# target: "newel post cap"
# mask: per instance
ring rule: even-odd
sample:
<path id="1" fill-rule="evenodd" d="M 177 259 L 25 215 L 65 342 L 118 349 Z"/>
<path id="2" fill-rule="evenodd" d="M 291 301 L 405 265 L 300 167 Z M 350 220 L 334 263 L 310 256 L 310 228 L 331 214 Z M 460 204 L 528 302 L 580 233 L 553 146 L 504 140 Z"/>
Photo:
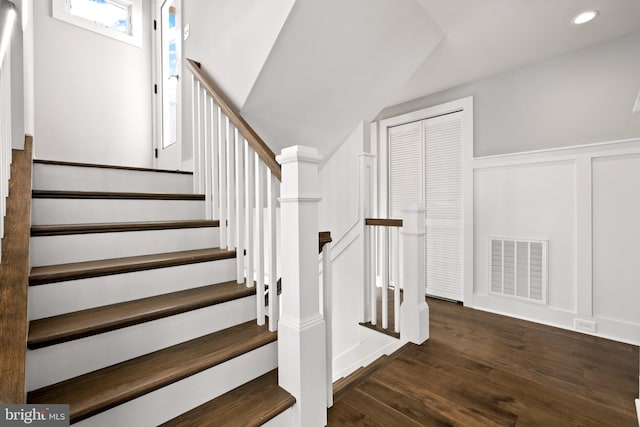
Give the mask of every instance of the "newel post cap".
<path id="1" fill-rule="evenodd" d="M 310 147 L 298 145 L 294 146 L 288 147 L 282 150 L 280 155 L 276 156 L 276 161 L 282 165 L 295 162 L 318 164 L 321 162 L 323 157 L 318 153 L 317 149 Z"/>

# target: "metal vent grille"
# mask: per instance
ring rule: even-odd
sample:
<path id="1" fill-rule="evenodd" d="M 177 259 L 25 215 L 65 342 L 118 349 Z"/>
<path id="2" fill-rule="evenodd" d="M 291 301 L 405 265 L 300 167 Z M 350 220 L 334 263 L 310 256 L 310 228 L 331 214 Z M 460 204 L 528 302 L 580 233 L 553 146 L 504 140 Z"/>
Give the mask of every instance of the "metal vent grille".
<path id="1" fill-rule="evenodd" d="M 548 240 L 510 239 L 490 237 L 489 242 L 489 275 L 490 293 L 513 297 L 547 305 L 547 256 Z"/>

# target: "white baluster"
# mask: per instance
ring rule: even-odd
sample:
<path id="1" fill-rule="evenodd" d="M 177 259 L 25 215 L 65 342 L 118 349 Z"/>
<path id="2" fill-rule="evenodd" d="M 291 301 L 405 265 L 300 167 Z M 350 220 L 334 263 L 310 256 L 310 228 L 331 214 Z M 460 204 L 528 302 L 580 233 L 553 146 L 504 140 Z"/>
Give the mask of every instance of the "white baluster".
<path id="1" fill-rule="evenodd" d="M 227 118 L 220 110 L 218 136 L 219 170 L 219 224 L 220 246 L 222 248 L 228 248 L 227 231 L 227 177 L 226 166 L 227 162 L 226 157 L 226 134 Z"/>
<path id="2" fill-rule="evenodd" d="M 253 150 L 247 143 L 246 147 L 245 164 L 244 170 L 246 174 L 245 178 L 246 188 L 246 216 L 245 220 L 246 230 L 246 246 L 247 250 L 246 261 L 246 269 L 247 287 L 254 287 L 254 239 L 255 217 L 254 209 L 255 197 L 255 193 L 254 160 L 255 154 Z"/>
<path id="3" fill-rule="evenodd" d="M 393 235 L 393 261 L 394 299 L 394 332 L 399 333 L 400 331 L 400 284 L 399 271 L 400 267 L 399 260 L 399 228 L 394 226 Z"/>
<path id="4" fill-rule="evenodd" d="M 197 193 L 197 184 L 198 180 L 196 175 L 197 169 L 196 165 L 197 161 L 195 157 L 197 152 L 197 140 L 196 142 L 197 128 L 196 124 L 197 122 L 196 101 L 197 85 L 195 77 L 191 74 L 191 135 L 192 139 L 193 159 L 194 164 L 193 165 L 194 170 L 193 177 L 193 191 Z M 162 139 L 162 135 L 158 138 Z"/>
<path id="5" fill-rule="evenodd" d="M 267 169 L 268 180 L 267 199 L 268 206 L 267 213 L 268 243 L 268 248 L 267 252 L 269 261 L 268 272 L 269 298 L 269 330 L 273 331 L 277 330 L 277 325 L 279 318 L 279 298 L 277 290 L 277 247 L 276 224 L 277 182 L 277 178 L 271 174 Z"/>
<path id="6" fill-rule="evenodd" d="M 331 250 L 331 243 L 326 243 L 323 247 L 322 253 L 323 261 L 323 309 L 326 331 L 326 355 L 327 377 L 327 407 L 333 407 L 332 366 L 332 361 L 333 357 L 332 350 L 332 332 L 333 328 L 332 317 L 332 307 L 333 303 L 332 296 L 332 273 Z"/>
<path id="7" fill-rule="evenodd" d="M 198 81 L 196 89 L 196 112 L 195 110 L 196 118 L 196 135 L 194 135 L 196 143 L 196 151 L 194 154 L 194 176 L 196 179 L 196 184 L 195 193 L 202 193 L 202 174 L 203 176 L 202 159 L 203 155 L 202 150 L 202 111 L 201 98 L 202 90 L 201 85 Z"/>
<path id="8" fill-rule="evenodd" d="M 244 174 L 243 170 L 244 162 L 244 139 L 238 133 L 237 128 L 235 131 L 235 179 L 236 185 L 235 204 L 235 211 L 236 215 L 235 219 L 236 239 L 236 273 L 237 283 L 244 283 L 244 229 L 243 225 L 244 211 L 244 179 Z"/>
<path id="9" fill-rule="evenodd" d="M 389 256 L 388 252 L 389 246 L 389 231 L 387 226 L 381 227 L 381 243 L 380 247 L 381 251 L 381 293 L 382 305 L 381 309 L 382 325 L 383 330 L 388 328 L 388 300 L 389 278 L 388 270 L 389 264 Z"/>
<path id="10" fill-rule="evenodd" d="M 429 338 L 429 308 L 425 301 L 424 266 L 425 234 L 425 208 L 419 204 L 403 209 L 403 228 L 402 232 L 403 244 L 404 295 L 401 307 L 401 340 L 420 344 Z"/>
<path id="11" fill-rule="evenodd" d="M 234 158 L 235 134 L 235 128 L 227 117 L 226 123 L 227 129 L 227 225 L 227 248 L 231 249 L 235 247 L 235 182 L 234 178 L 235 162 Z"/>
<path id="12" fill-rule="evenodd" d="M 205 219 L 213 219 L 211 181 L 211 175 L 212 171 L 211 167 L 212 147 L 211 141 L 212 143 L 211 133 L 209 104 L 208 99 L 208 95 L 204 91 L 203 96 L 204 100 L 203 105 L 203 126 L 204 152 L 203 150 L 204 158 L 204 183 L 205 205 Z"/>
<path id="13" fill-rule="evenodd" d="M 264 325 L 265 321 L 265 303 L 264 270 L 264 194 L 265 190 L 264 175 L 264 165 L 257 154 L 255 155 L 256 185 L 255 189 L 256 195 L 256 215 L 255 213 L 256 221 L 255 239 L 256 245 L 256 265 L 257 321 L 258 325 Z"/>
<path id="14" fill-rule="evenodd" d="M 215 219 L 219 213 L 218 199 L 219 187 L 218 179 L 219 180 L 218 168 L 219 166 L 218 154 L 219 146 L 218 138 L 219 118 L 220 113 L 218 106 L 214 103 L 213 98 L 209 97 L 210 134 L 211 138 L 210 144 L 211 148 L 211 156 L 210 160 L 211 168 L 210 176 L 211 184 L 210 183 L 212 214 L 211 219 Z"/>
<path id="15" fill-rule="evenodd" d="M 292 409 L 293 425 L 311 427 L 327 425 L 326 396 L 326 343 L 325 322 L 320 313 L 319 297 L 318 232 L 318 209 L 319 195 L 318 168 L 321 158 L 313 148 L 297 146 L 285 149 L 277 159 L 282 166 L 282 179 L 280 203 L 282 228 L 281 236 L 282 261 L 282 314 L 278 329 L 278 351 L 279 385 L 294 396 L 296 403 Z"/>
<path id="16" fill-rule="evenodd" d="M 379 245 L 378 232 L 377 227 L 371 227 L 373 247 L 372 254 L 372 273 L 373 279 L 370 285 L 371 292 L 370 293 L 370 300 L 371 322 L 372 326 L 377 324 L 377 289 L 376 285 L 377 281 L 377 277 L 379 256 Z"/>

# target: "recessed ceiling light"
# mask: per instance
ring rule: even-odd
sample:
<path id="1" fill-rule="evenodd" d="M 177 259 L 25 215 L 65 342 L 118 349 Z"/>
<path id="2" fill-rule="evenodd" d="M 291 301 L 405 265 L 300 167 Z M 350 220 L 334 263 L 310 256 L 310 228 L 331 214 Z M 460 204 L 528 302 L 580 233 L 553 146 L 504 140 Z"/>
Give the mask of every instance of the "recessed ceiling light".
<path id="1" fill-rule="evenodd" d="M 590 10 L 583 12 L 576 16 L 572 21 L 574 24 L 578 25 L 586 23 L 591 21 L 596 18 L 599 14 L 599 12 L 595 10 Z"/>

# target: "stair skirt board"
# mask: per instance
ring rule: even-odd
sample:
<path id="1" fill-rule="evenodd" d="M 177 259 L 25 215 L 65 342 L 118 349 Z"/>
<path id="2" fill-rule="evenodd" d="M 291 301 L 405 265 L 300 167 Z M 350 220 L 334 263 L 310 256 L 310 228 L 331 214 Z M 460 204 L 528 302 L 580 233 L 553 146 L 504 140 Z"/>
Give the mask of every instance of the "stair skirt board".
<path id="1" fill-rule="evenodd" d="M 26 386 L 29 391 L 121 362 L 239 324 L 256 319 L 256 297 L 251 296 L 128 327 L 35 350 L 27 350 L 27 371 Z"/>
<path id="2" fill-rule="evenodd" d="M 272 342 L 228 361 L 120 405 L 79 422 L 73 425 L 78 427 L 149 426 L 156 426 L 200 405 L 276 368 L 277 362 L 277 342 Z"/>
<path id="3" fill-rule="evenodd" d="M 30 244 L 31 267 L 88 261 L 171 252 L 219 247 L 219 227 L 205 227 L 201 228 L 105 233 L 31 237 Z"/>
<path id="4" fill-rule="evenodd" d="M 32 225 L 93 223 L 114 222 L 153 221 L 185 220 L 203 219 L 205 215 L 205 202 L 201 200 L 167 200 L 145 199 L 140 200 L 132 199 L 73 199 L 51 198 L 32 199 Z"/>
<path id="5" fill-rule="evenodd" d="M 236 276 L 236 258 L 229 258 L 220 260 L 111 275 L 81 279 L 29 287 L 29 320 L 44 318 L 81 310 L 173 292 L 206 285 L 234 280 Z"/>
<path id="6" fill-rule="evenodd" d="M 180 174 L 168 172 L 131 170 L 99 167 L 92 167 L 36 163 L 33 169 L 33 188 L 39 190 L 97 191 L 121 191 L 171 193 L 192 193 L 193 185 L 193 176 L 189 174 Z"/>

